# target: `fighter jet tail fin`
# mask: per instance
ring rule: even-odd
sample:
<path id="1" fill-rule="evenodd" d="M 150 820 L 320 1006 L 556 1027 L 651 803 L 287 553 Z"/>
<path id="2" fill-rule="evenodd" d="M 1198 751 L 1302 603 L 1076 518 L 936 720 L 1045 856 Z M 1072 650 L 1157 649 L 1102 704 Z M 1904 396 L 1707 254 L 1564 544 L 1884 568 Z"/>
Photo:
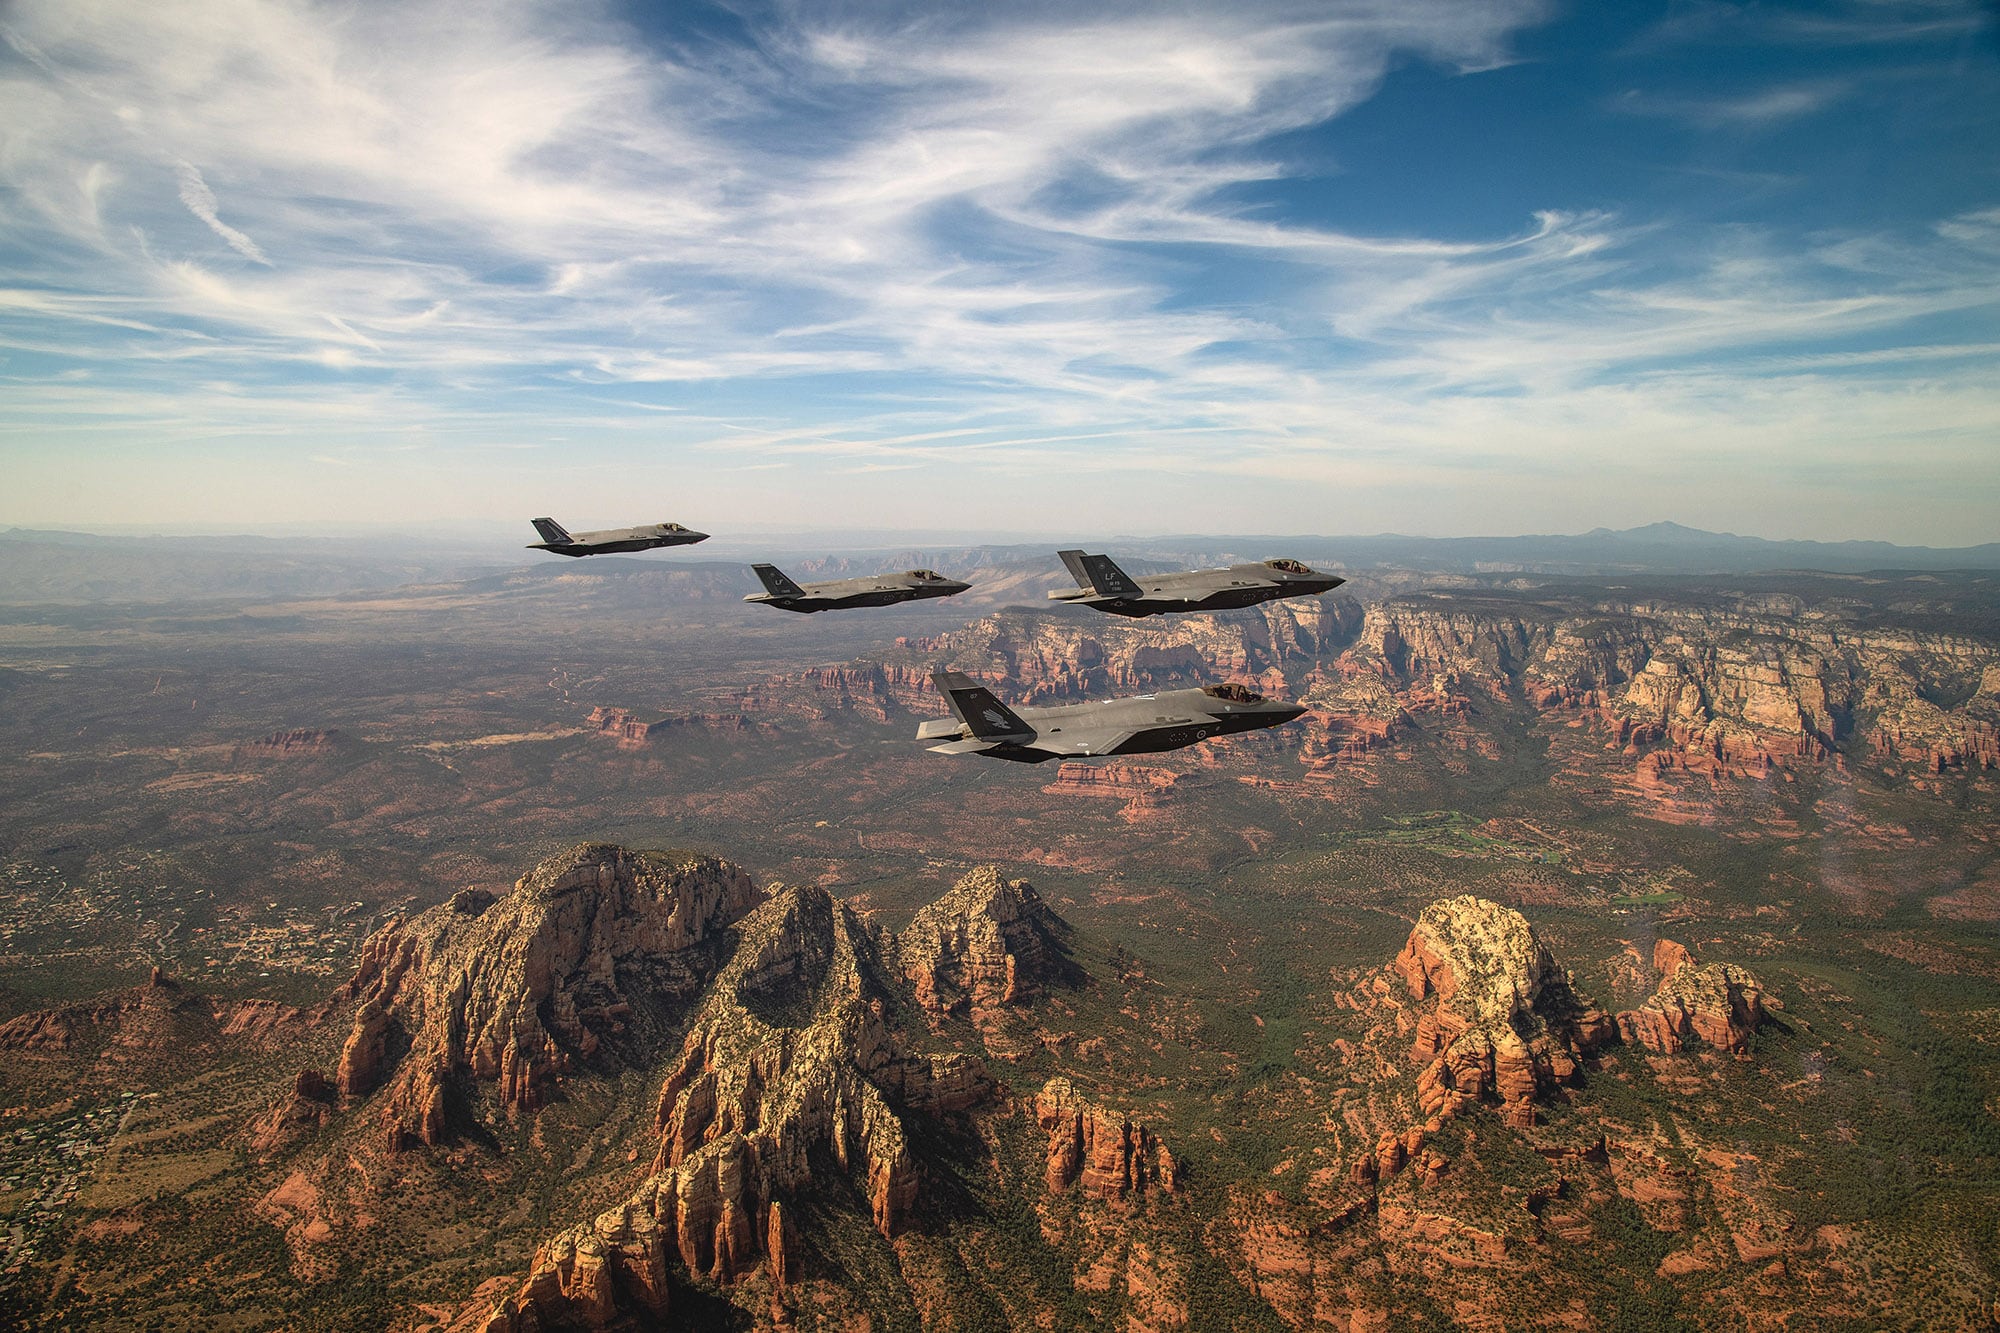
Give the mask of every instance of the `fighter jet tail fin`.
<path id="1" fill-rule="evenodd" d="M 758 563 L 751 567 L 770 595 L 778 597 L 805 597 L 804 590 L 774 565 Z"/>
<path id="2" fill-rule="evenodd" d="M 1103 596 L 1136 598 L 1142 595 L 1141 589 L 1110 557 L 1100 554 L 1087 554 L 1080 550 L 1063 550 L 1058 554 L 1079 586 Z"/>
<path id="3" fill-rule="evenodd" d="M 947 670 L 934 672 L 932 678 L 935 686 L 946 699 L 952 711 L 979 740 L 1020 740 L 1034 737 L 1034 731 L 984 686 L 962 673 Z"/>
<path id="4" fill-rule="evenodd" d="M 565 545 L 572 544 L 574 540 L 568 532 L 551 518 L 543 517 L 530 520 L 544 542 L 555 545 Z"/>

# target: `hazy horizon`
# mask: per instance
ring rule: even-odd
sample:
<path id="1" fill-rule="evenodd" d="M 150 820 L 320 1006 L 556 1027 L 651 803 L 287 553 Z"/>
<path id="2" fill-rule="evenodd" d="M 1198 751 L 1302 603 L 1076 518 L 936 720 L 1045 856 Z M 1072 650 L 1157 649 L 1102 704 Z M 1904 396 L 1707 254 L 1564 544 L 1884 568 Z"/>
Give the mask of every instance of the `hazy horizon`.
<path id="1" fill-rule="evenodd" d="M 1331 542 L 1354 541 L 1477 542 L 1558 541 L 1643 534 L 1662 541 L 1738 541 L 1824 545 L 1883 544 L 1912 549 L 1955 550 L 2000 544 L 2000 533 L 1985 541 L 1946 546 L 1930 543 L 1900 543 L 1870 536 L 1778 538 L 1758 533 L 1717 532 L 1667 520 L 1624 527 L 1599 526 L 1567 532 L 1350 532 L 1170 531 L 1051 529 L 1044 530 L 958 529 L 870 525 L 747 523 L 726 526 L 698 545 L 653 553 L 652 558 L 702 559 L 705 553 L 720 555 L 746 540 L 810 539 L 835 543 L 957 547 L 1031 545 L 1072 540 L 1148 543 L 1239 541 L 1248 540 Z M 418 529 L 386 520 L 370 522 L 337 520 L 231 524 L 0 523 L 0 539 L 16 534 L 98 536 L 109 538 L 249 538 L 279 540 L 378 540 L 388 535 L 423 544 L 511 542 L 519 536 L 524 551 L 533 532 L 525 521 L 487 517 L 439 521 Z M 595 525 L 598 520 L 580 517 L 568 525 L 579 531 Z M 603 524 L 620 523 L 631 516 L 606 516 Z"/>

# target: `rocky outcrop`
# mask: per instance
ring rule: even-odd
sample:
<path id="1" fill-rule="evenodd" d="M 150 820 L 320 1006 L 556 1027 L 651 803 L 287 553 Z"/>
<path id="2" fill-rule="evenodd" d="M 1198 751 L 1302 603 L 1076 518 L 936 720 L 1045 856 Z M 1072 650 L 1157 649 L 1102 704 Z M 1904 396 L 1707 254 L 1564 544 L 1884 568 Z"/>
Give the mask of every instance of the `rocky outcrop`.
<path id="1" fill-rule="evenodd" d="M 269 1000 L 215 1000 L 180 984 L 153 967 L 147 983 L 102 1000 L 23 1014 L 0 1024 L 0 1050 L 53 1057 L 100 1046 L 120 1057 L 139 1059 L 151 1054 L 192 1049 L 211 1050 L 230 1045 L 269 1049 L 295 1036 L 306 1017 L 300 1009 Z"/>
<path id="2" fill-rule="evenodd" d="M 1788 767 L 1832 761 L 1858 743 L 1882 759 L 1931 773 L 2000 767 L 2000 650 L 1953 635 L 1855 627 L 1834 610 L 1808 610 L 1798 599 L 1584 604 L 1558 596 L 1434 593 L 1396 597 L 1369 607 L 1351 647 L 1318 673 L 1306 700 L 1330 716 L 1392 722 L 1397 713 L 1454 715 L 1496 706 L 1578 714 L 1597 723 L 1651 778 L 1678 773 L 1724 778 L 1761 777 Z M 1308 744 L 1310 758 L 1323 764 L 1333 746 L 1323 739 Z"/>
<path id="3" fill-rule="evenodd" d="M 718 964 L 723 932 L 760 897 L 744 871 L 713 858 L 586 844 L 544 862 L 503 897 L 470 890 L 408 922 L 392 923 L 366 942 L 357 972 L 335 998 L 356 1004 L 333 1083 L 341 1096 L 356 1099 L 393 1080 L 384 1102 L 392 1142 L 436 1143 L 443 1131 L 452 1083 L 460 1077 L 492 1082 L 504 1107 L 532 1111 L 549 1083 L 592 1059 L 606 1059 L 663 1031 L 671 1008 L 690 999 Z"/>
<path id="4" fill-rule="evenodd" d="M 1653 970 L 1663 979 L 1671 978 L 1681 968 L 1695 965 L 1693 955 L 1686 947 L 1670 939 L 1662 937 L 1655 940 L 1652 957 Z"/>
<path id="5" fill-rule="evenodd" d="M 682 713 L 647 721 L 625 710 L 598 706 L 588 715 L 587 724 L 600 733 L 614 738 L 619 749 L 627 751 L 641 750 L 675 731 L 744 732 L 758 729 L 758 721 L 741 711 Z"/>
<path id="6" fill-rule="evenodd" d="M 645 721 L 626 710 L 599 706 L 592 709 L 586 720 L 588 726 L 603 734 L 615 739 L 620 749 L 631 750 L 642 748 L 648 744 L 654 733 L 665 724 L 659 721 Z"/>
<path id="7" fill-rule="evenodd" d="M 537 1249 L 526 1281 L 519 1290 L 452 1326 L 470 1333 L 538 1333 L 548 1327 L 605 1328 L 637 1312 L 655 1321 L 667 1314 L 670 1303 L 667 1269 L 668 1239 L 653 1216 L 626 1202 L 601 1214 L 590 1223 L 559 1234 Z"/>
<path id="8" fill-rule="evenodd" d="M 968 1011 L 977 1016 L 1028 1001 L 1053 979 L 1069 980 L 1072 969 L 1064 942 L 1070 932 L 1067 923 L 1049 909 L 1028 881 L 1007 879 L 992 865 L 969 872 L 944 896 L 919 911 L 897 940 L 899 958 L 921 1004 L 940 1013 Z"/>
<path id="9" fill-rule="evenodd" d="M 1423 1064 L 1418 1086 L 1419 1101 L 1427 1114 L 1449 1114 L 1467 1103 L 1496 1101 L 1511 1124 L 1534 1124 L 1534 1102 L 1546 1087 L 1573 1079 L 1581 1059 L 1617 1036 L 1614 1023 L 1575 992 L 1568 976 L 1521 913 L 1470 894 L 1432 903 L 1421 915 L 1394 966 L 1418 1001 L 1434 996 L 1437 1003 L 1419 1016 L 1411 1058 Z"/>
<path id="10" fill-rule="evenodd" d="M 917 1198 L 921 1175 L 903 1118 L 967 1109 L 989 1095 L 993 1085 L 981 1066 L 961 1055 L 928 1056 L 911 1051 L 888 1018 L 895 995 L 877 940 L 853 911 L 817 887 L 784 888 L 735 925 L 736 947 L 708 989 L 657 1100 L 657 1147 L 648 1177 L 618 1206 L 544 1245 L 526 1282 L 468 1326 L 505 1333 L 568 1323 L 602 1327 L 613 1315 L 665 1309 L 664 1261 L 674 1257 L 691 1272 L 724 1283 L 762 1268 L 778 1287 L 796 1279 L 799 1263 L 785 1202 L 829 1167 L 846 1175 L 865 1202 L 873 1226 L 886 1237 L 901 1228 Z"/>
<path id="11" fill-rule="evenodd" d="M 1361 626 L 1360 604 L 1345 596 L 1281 600 L 1227 615 L 1200 613 L 1171 617 L 1171 623 L 1009 609 L 946 635 L 900 640 L 903 652 L 924 662 L 945 661 L 995 680 L 1010 698 L 1027 703 L 1095 697 L 1123 692 L 1195 686 L 1232 678 L 1270 692 L 1287 693 L 1286 673 L 1304 674 L 1316 664 L 1331 660 Z"/>
<path id="12" fill-rule="evenodd" d="M 237 758 L 289 758 L 324 755 L 334 752 L 345 743 L 345 736 L 336 729 L 292 729 L 278 731 L 260 739 L 237 746 Z"/>
<path id="13" fill-rule="evenodd" d="M 1759 982 L 1747 970 L 1725 962 L 1697 967 L 1682 952 L 1676 966 L 1660 968 L 1664 975 L 1657 991 L 1634 1010 L 1618 1013 L 1616 1021 L 1624 1040 L 1658 1053 L 1674 1054 L 1697 1042 L 1728 1052 L 1742 1052 L 1765 1019 L 1765 1001 Z"/>
<path id="14" fill-rule="evenodd" d="M 673 1197 L 684 1261 L 694 1270 L 727 1276 L 740 1271 L 770 1200 L 808 1179 L 807 1153 L 822 1147 L 857 1180 L 879 1231 L 893 1233 L 915 1197 L 916 1173 L 896 1107 L 928 1112 L 964 1109 L 987 1095 L 992 1085 L 978 1064 L 962 1056 L 925 1057 L 908 1053 L 885 1020 L 891 994 L 876 941 L 850 909 L 814 886 L 786 890 L 742 924 L 739 948 L 716 984 L 659 1098 L 658 1197 Z"/>
<path id="15" fill-rule="evenodd" d="M 2000 767 L 2000 661 L 1986 664 L 1968 698 L 1955 707 L 1943 707 L 1921 680 L 1891 675 L 1867 682 L 1862 703 L 1874 713 L 1874 724 L 1868 734 L 1869 745 L 1878 755 L 1937 774 L 1956 769 L 1992 770 Z"/>
<path id="16" fill-rule="evenodd" d="M 1154 1190 L 1174 1191 L 1180 1188 L 1180 1165 L 1169 1149 L 1148 1128 L 1083 1097 L 1067 1078 L 1052 1078 L 1033 1101 L 1036 1120 L 1047 1136 L 1044 1180 L 1050 1193 L 1061 1193 L 1080 1183 L 1084 1193 L 1114 1202 Z"/>
<path id="17" fill-rule="evenodd" d="M 329 1121 L 334 1113 L 334 1090 L 319 1069 L 305 1068 L 296 1077 L 289 1097 L 282 1098 L 248 1128 L 247 1138 L 253 1153 L 262 1158 L 268 1158 L 306 1137 Z"/>
<path id="18" fill-rule="evenodd" d="M 1064 761 L 1058 765 L 1054 778 L 1042 788 L 1046 794 L 1099 796 L 1130 801 L 1138 799 L 1163 804 L 1189 781 L 1188 776 L 1169 769 L 1121 762 L 1087 763 Z"/>

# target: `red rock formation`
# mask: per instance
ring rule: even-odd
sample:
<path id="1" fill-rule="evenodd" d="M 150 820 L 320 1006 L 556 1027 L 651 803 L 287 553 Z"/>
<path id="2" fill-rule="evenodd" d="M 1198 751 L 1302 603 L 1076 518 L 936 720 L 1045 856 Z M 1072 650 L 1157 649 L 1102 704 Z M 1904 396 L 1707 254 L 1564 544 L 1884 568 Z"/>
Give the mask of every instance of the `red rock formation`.
<path id="1" fill-rule="evenodd" d="M 1128 800 L 1137 798 L 1166 799 L 1187 781 L 1187 775 L 1167 769 L 1119 762 L 1089 763 L 1064 761 L 1059 764 L 1053 780 L 1042 789 L 1046 794 L 1097 796 Z"/>
<path id="2" fill-rule="evenodd" d="M 853 711 L 884 722 L 901 713 L 919 716 L 942 715 L 948 708 L 932 686 L 927 669 L 907 664 L 867 663 L 813 668 L 799 678 L 817 693 L 831 697 L 823 707 Z M 897 647 L 906 648 L 910 640 L 897 639 Z"/>
<path id="3" fill-rule="evenodd" d="M 615 738 L 619 748 L 629 750 L 642 748 L 649 742 L 655 730 L 665 724 L 657 721 L 649 722 L 642 720 L 626 710 L 601 706 L 593 708 L 586 723 L 600 732 Z"/>
<path id="4" fill-rule="evenodd" d="M 334 1091 L 320 1071 L 306 1067 L 296 1076 L 289 1098 L 282 1099 L 248 1128 L 247 1137 L 253 1154 L 266 1160 L 328 1122 L 332 1118 Z"/>
<path id="5" fill-rule="evenodd" d="M 568 1322 L 596 1327 L 639 1310 L 655 1316 L 666 1307 L 665 1258 L 671 1252 L 692 1272 L 725 1283 L 763 1267 L 779 1289 L 796 1279 L 796 1256 L 784 1198 L 811 1185 L 814 1161 L 836 1162 L 867 1200 L 873 1224 L 885 1235 L 896 1233 L 916 1200 L 920 1174 L 902 1122 L 905 1115 L 964 1109 L 990 1094 L 993 1085 L 977 1063 L 959 1055 L 927 1056 L 911 1053 L 888 1024 L 878 942 L 854 913 L 815 886 L 782 890 L 736 924 L 737 948 L 710 985 L 680 1055 L 661 1087 L 656 1114 L 658 1145 L 651 1172 L 623 1204 L 545 1244 L 525 1284 L 498 1302 L 481 1301 L 456 1327 L 513 1332 Z"/>
<path id="6" fill-rule="evenodd" d="M 626 1202 L 605 1212 L 588 1225 L 562 1232 L 537 1250 L 527 1280 L 518 1291 L 454 1324 L 452 1328 L 483 1333 L 540 1333 L 545 1328 L 576 1326 L 597 1330 L 628 1321 L 629 1312 L 641 1311 L 655 1321 L 668 1313 L 670 1301 L 666 1264 L 667 1241 L 654 1217 Z"/>
<path id="7" fill-rule="evenodd" d="M 365 944 L 355 976 L 335 996 L 358 1004 L 334 1080 L 343 1097 L 373 1093 L 396 1065 L 399 1085 L 386 1102 L 399 1141 L 434 1143 L 442 1122 L 443 1090 L 458 1075 L 495 1082 L 502 1104 L 525 1112 L 537 1106 L 543 1084 L 574 1068 L 623 1032 L 627 987 L 653 995 L 691 994 L 711 969 L 718 933 L 756 902 L 758 895 L 744 872 L 717 860 L 586 844 L 543 863 L 502 899 L 471 890 L 407 923 L 393 921 Z"/>
<path id="8" fill-rule="evenodd" d="M 1045 1085 L 1034 1104 L 1037 1121 L 1047 1135 L 1045 1182 L 1050 1193 L 1061 1193 L 1080 1181 L 1084 1192 L 1114 1202 L 1154 1189 L 1174 1191 L 1180 1186 L 1179 1165 L 1171 1152 L 1145 1127 L 1082 1097 L 1068 1079 L 1054 1078 Z"/>
<path id="9" fill-rule="evenodd" d="M 305 1017 L 299 1009 L 268 1000 L 214 1001 L 164 977 L 156 966 L 146 984 L 103 1000 L 20 1015 L 0 1025 L 0 1050 L 56 1054 L 100 1040 L 123 1056 L 140 1059 L 148 1052 L 208 1049 L 231 1043 L 267 1048 L 289 1039 Z"/>
<path id="10" fill-rule="evenodd" d="M 366 1095 L 378 1085 L 386 1063 L 391 1017 L 377 997 L 369 997 L 356 1013 L 352 1028 L 340 1055 L 335 1074 L 335 1086 L 342 1096 L 355 1097 Z"/>
<path id="11" fill-rule="evenodd" d="M 1311 702 L 1329 712 L 1388 717 L 1388 707 L 1449 715 L 1516 699 L 1538 712 L 1571 712 L 1604 728 L 1614 745 L 1645 765 L 1639 779 L 1654 784 L 1684 777 L 1765 778 L 1788 767 L 1836 761 L 1858 718 L 1873 717 L 1864 742 L 1880 756 L 1929 774 L 2000 766 L 2000 658 L 1990 645 L 1949 635 L 1855 629 L 1841 622 L 1747 599 L 1737 610 L 1698 605 L 1509 607 L 1449 594 L 1398 597 L 1369 608 L 1352 647 L 1317 678 Z M 1387 697 L 1355 708 L 1371 680 Z M 1957 695 L 1970 697 L 1948 708 L 1932 701 L 1940 692 Z"/>
<path id="12" fill-rule="evenodd" d="M 1683 966 L 1692 966 L 1694 962 L 1691 952 L 1684 946 L 1670 939 L 1662 937 L 1655 940 L 1652 961 L 1654 972 L 1663 979 L 1670 978 Z"/>
<path id="13" fill-rule="evenodd" d="M 1666 974 L 1655 993 L 1636 1009 L 1617 1014 L 1617 1024 L 1625 1040 L 1659 1053 L 1676 1053 L 1696 1040 L 1721 1050 L 1736 1052 L 1746 1049 L 1750 1038 L 1766 1016 L 1759 982 L 1747 970 L 1725 963 L 1698 967 L 1683 963 Z"/>
<path id="14" fill-rule="evenodd" d="M 1393 966 L 1418 1000 L 1436 996 L 1436 1006 L 1419 1016 L 1411 1058 L 1424 1066 L 1418 1081 L 1418 1101 L 1428 1115 L 1450 1114 L 1466 1104 L 1494 1099 L 1509 1122 L 1523 1127 L 1535 1123 L 1534 1102 L 1544 1088 L 1572 1079 L 1582 1058 L 1616 1036 L 1616 1028 L 1605 1015 L 1576 994 L 1566 973 L 1520 913 L 1470 895 L 1434 903 L 1423 912 Z"/>
<path id="15" fill-rule="evenodd" d="M 959 1110 L 984 1097 L 992 1086 L 976 1063 L 964 1058 L 908 1055 L 885 1024 L 872 973 L 876 946 L 851 911 L 816 887 L 788 890 L 739 926 L 741 941 L 661 1092 L 657 1117 L 661 1138 L 653 1189 L 656 1207 L 676 1212 L 684 1262 L 692 1269 L 726 1278 L 743 1272 L 756 1260 L 756 1237 L 771 1199 L 805 1182 L 809 1148 L 821 1143 L 859 1177 L 879 1231 L 893 1233 L 915 1197 L 917 1175 L 892 1101 L 917 1110 Z M 773 1001 L 800 994 L 812 997 L 801 1032 L 760 1017 Z"/>
<path id="16" fill-rule="evenodd" d="M 1252 682 L 1256 688 L 1283 693 L 1287 671 L 1303 672 L 1332 656 L 1360 624 L 1360 606 L 1347 597 L 1276 601 L 1229 616 L 1202 613 L 1173 617 L 1171 625 L 1139 620 L 1053 618 L 1037 612 L 1007 610 L 949 634 L 900 641 L 898 646 L 924 663 L 945 660 L 995 680 L 1011 698 L 1030 703 L 1198 685 L 1229 678 Z"/>
<path id="17" fill-rule="evenodd" d="M 759 723 L 745 712 L 705 712 L 676 714 L 651 721 L 645 721 L 626 710 L 598 706 L 588 715 L 587 724 L 601 733 L 616 738 L 618 749 L 630 751 L 642 750 L 671 731 L 690 730 L 721 732 L 740 732 L 757 730 Z"/>
<path id="18" fill-rule="evenodd" d="M 968 873 L 943 897 L 921 910 L 897 939 L 903 970 L 915 986 L 918 1003 L 942 1013 L 966 1009 L 976 1017 L 1031 999 L 1044 984 L 1067 972 L 1063 940 L 1069 933 L 1066 923 L 1048 908 L 1028 881 L 1006 879 L 995 866 L 985 866 Z"/>

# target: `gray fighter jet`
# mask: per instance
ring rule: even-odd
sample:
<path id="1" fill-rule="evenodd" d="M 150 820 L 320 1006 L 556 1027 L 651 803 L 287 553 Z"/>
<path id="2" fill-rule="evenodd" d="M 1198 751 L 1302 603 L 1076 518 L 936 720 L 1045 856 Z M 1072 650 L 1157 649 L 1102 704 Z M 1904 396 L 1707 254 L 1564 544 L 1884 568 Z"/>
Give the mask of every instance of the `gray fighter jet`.
<path id="1" fill-rule="evenodd" d="M 1282 725 L 1301 716 L 1306 708 L 1267 699 L 1235 683 L 1072 705 L 1008 709 L 984 686 L 964 674 L 949 670 L 933 672 L 933 683 L 948 702 L 955 717 L 922 722 L 916 739 L 939 742 L 926 748 L 944 754 L 973 754 L 1033 764 L 1053 759 L 1159 752 L 1185 747 L 1215 737 Z"/>
<path id="2" fill-rule="evenodd" d="M 1079 586 L 1077 590 L 1053 590 L 1046 595 L 1052 600 L 1087 605 L 1105 612 L 1135 618 L 1168 613 L 1242 608 L 1275 599 L 1322 594 L 1346 582 L 1342 577 L 1323 573 L 1291 559 L 1275 559 L 1214 569 L 1170 573 L 1134 579 L 1104 555 L 1066 549 L 1058 554 Z"/>
<path id="3" fill-rule="evenodd" d="M 663 523 L 623 529 L 586 532 L 572 535 L 551 518 L 544 517 L 530 520 L 544 541 L 528 545 L 528 549 L 539 549 L 566 556 L 579 557 L 596 554 L 634 552 L 664 547 L 692 544 L 706 540 L 709 534 L 694 531 L 676 523 Z"/>
<path id="4" fill-rule="evenodd" d="M 972 585 L 945 577 L 929 569 L 918 569 L 896 573 L 798 584 L 771 564 L 753 564 L 752 569 L 768 591 L 746 596 L 744 601 L 769 605 L 785 610 L 808 614 L 828 610 L 890 605 L 915 600 L 950 597 L 968 589 Z"/>

